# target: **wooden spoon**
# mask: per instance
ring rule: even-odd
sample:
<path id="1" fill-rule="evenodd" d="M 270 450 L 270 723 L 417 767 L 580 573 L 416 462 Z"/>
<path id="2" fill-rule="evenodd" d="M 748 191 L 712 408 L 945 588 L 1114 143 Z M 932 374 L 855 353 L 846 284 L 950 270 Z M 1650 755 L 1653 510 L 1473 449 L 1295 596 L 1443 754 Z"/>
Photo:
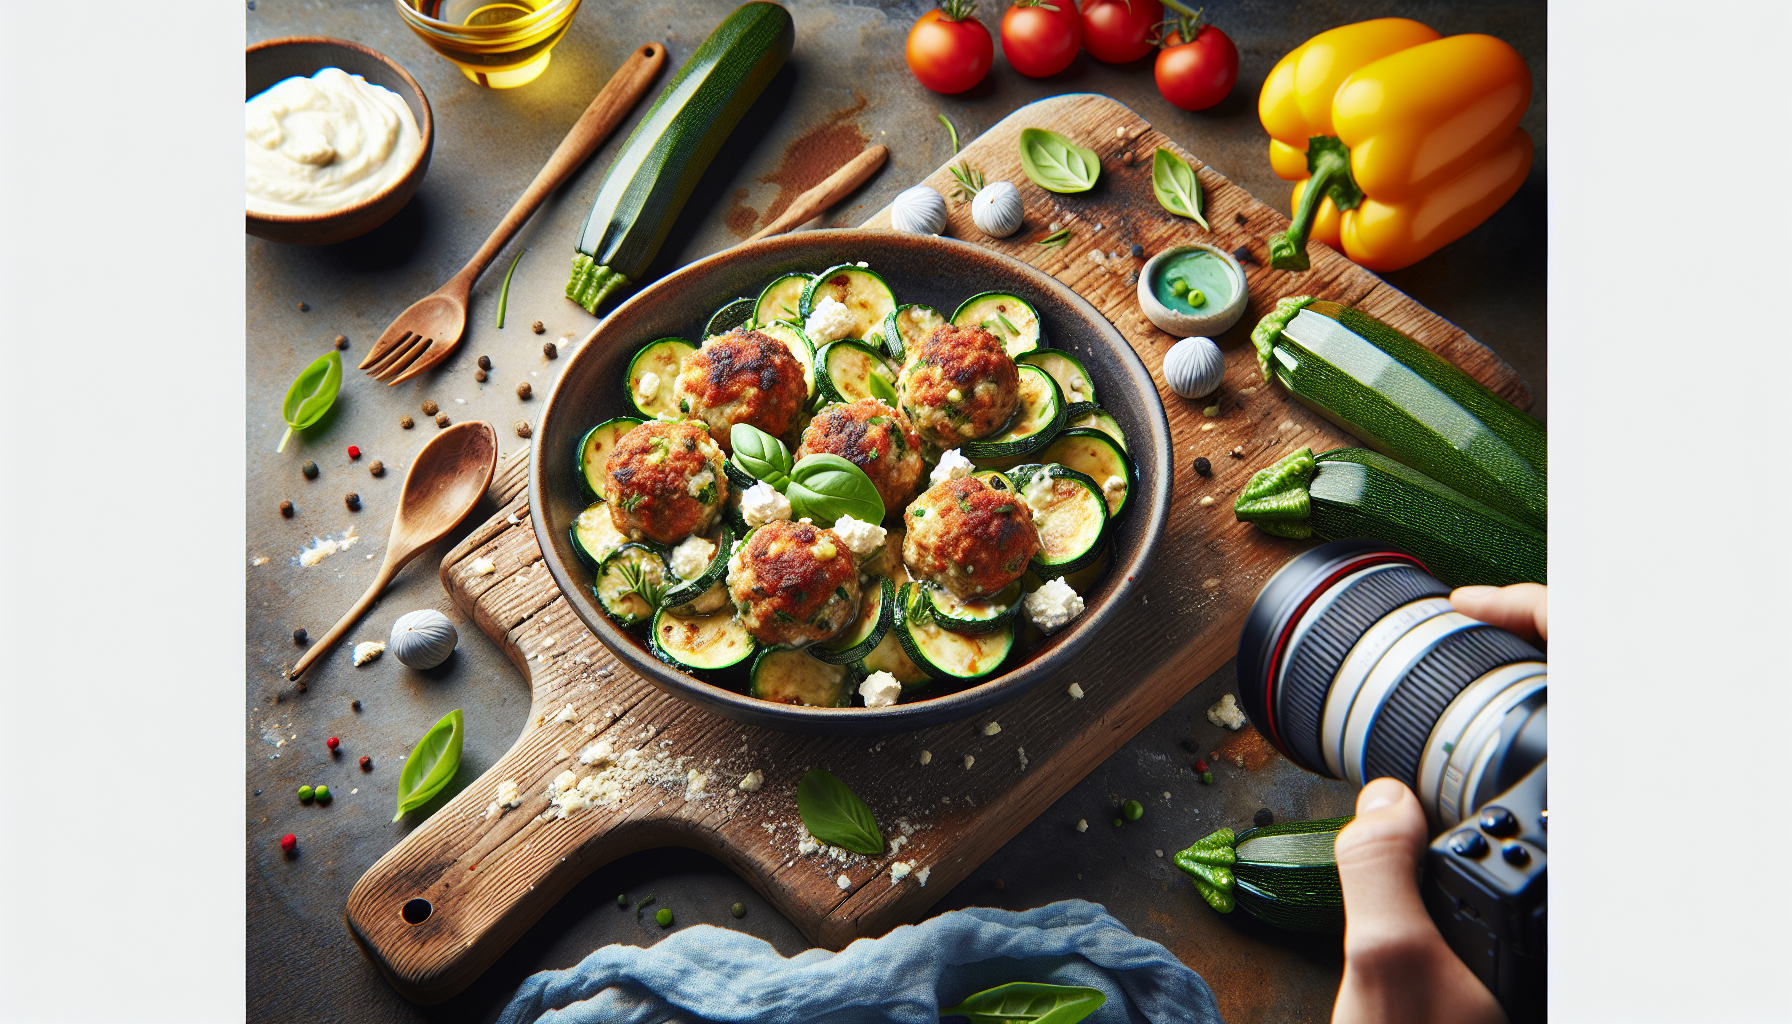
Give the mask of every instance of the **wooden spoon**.
<path id="1" fill-rule="evenodd" d="M 471 512 L 490 484 L 497 461 L 497 440 L 494 428 L 486 422 L 460 422 L 440 432 L 419 451 L 406 475 L 383 561 L 375 581 L 357 602 L 290 670 L 288 679 L 297 679 L 311 664 L 330 651 L 368 609 L 404 565 L 449 533 Z"/>

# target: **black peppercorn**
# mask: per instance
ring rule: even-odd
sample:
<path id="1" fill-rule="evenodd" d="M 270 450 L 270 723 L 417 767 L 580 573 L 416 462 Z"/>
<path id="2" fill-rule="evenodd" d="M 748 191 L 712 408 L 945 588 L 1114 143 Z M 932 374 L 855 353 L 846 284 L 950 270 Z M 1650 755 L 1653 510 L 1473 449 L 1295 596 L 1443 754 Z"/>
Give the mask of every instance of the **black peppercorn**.
<path id="1" fill-rule="evenodd" d="M 290 518 L 294 515 L 294 507 L 290 500 L 282 500 L 279 505 L 279 509 L 283 517 Z"/>
<path id="2" fill-rule="evenodd" d="M 530 424 L 525 420 L 517 420 L 514 425 L 515 431 L 518 437 L 526 439 L 532 436 L 532 429 Z"/>
<path id="3" fill-rule="evenodd" d="M 307 642 L 308 638 L 307 630 L 301 627 L 294 630 L 292 634 L 293 640 L 296 644 L 303 644 Z"/>
<path id="4" fill-rule="evenodd" d="M 334 344 L 337 349 L 342 350 L 347 350 L 349 343 L 345 335 L 338 334 L 334 339 Z"/>
<path id="5" fill-rule="evenodd" d="M 1193 468 L 1198 475 L 1209 478 L 1212 474 L 1210 461 L 1205 457 L 1196 457 L 1193 464 Z"/>
<path id="6" fill-rule="evenodd" d="M 1253 817 L 1254 824 L 1259 827 L 1265 827 L 1274 823 L 1274 814 L 1267 808 L 1260 808 L 1255 813 Z"/>
<path id="7" fill-rule="evenodd" d="M 348 508 L 352 511 L 358 511 L 361 506 L 361 501 L 357 493 L 349 492 L 345 497 L 345 502 Z"/>
<path id="8" fill-rule="evenodd" d="M 308 460 L 302 464 L 301 469 L 304 476 L 308 479 L 316 479 L 319 474 L 318 467 L 314 461 Z"/>
<path id="9" fill-rule="evenodd" d="M 525 381 L 518 384 L 516 389 L 516 393 L 519 399 L 529 399 L 532 394 L 532 386 L 529 382 Z"/>
<path id="10" fill-rule="evenodd" d="M 405 415 L 400 417 L 400 426 L 404 429 L 412 429 L 414 425 L 412 417 Z"/>
<path id="11" fill-rule="evenodd" d="M 361 703 L 358 698 L 351 701 L 351 709 L 357 712 L 361 710 Z"/>
<path id="12" fill-rule="evenodd" d="M 1242 245 L 1232 251 L 1232 256 L 1241 264 L 1251 264 L 1256 262 L 1249 250 L 1248 246 Z"/>
<path id="13" fill-rule="evenodd" d="M 310 308 L 306 302 L 299 302 L 297 307 L 300 312 L 307 312 Z"/>
<path id="14" fill-rule="evenodd" d="M 557 346 L 553 341 L 543 343 L 543 352 L 546 357 L 551 360 L 557 358 Z"/>
<path id="15" fill-rule="evenodd" d="M 436 402 L 432 400 L 425 400 L 421 405 L 421 411 L 426 415 L 436 415 L 439 408 Z"/>
<path id="16" fill-rule="evenodd" d="M 1144 249 L 1142 245 L 1138 244 L 1133 244 L 1131 247 L 1131 255 L 1135 258 L 1142 258 L 1144 255 Z"/>
<path id="17" fill-rule="evenodd" d="M 474 375 L 474 379 L 478 382 L 482 383 L 486 381 L 488 377 L 487 371 L 483 369 L 477 369 Z"/>
<path id="18" fill-rule="evenodd" d="M 492 367 L 492 361 L 488 355 L 482 355 L 478 357 L 477 364 L 479 369 L 489 371 Z"/>
<path id="19" fill-rule="evenodd" d="M 373 460 L 369 466 L 370 474 L 375 477 L 380 477 L 384 475 L 385 469 L 381 460 Z"/>
<path id="20" fill-rule="evenodd" d="M 435 418 L 436 425 L 440 428 L 447 428 L 451 423 L 450 418 L 444 413 L 438 413 Z"/>
<path id="21" fill-rule="evenodd" d="M 1234 222 L 1239 225 L 1245 225 L 1249 222 L 1247 217 L 1241 213 L 1234 213 Z"/>
<path id="22" fill-rule="evenodd" d="M 308 691 L 308 686 L 306 682 L 300 679 L 295 685 L 295 690 L 300 693 L 304 693 Z"/>
<path id="23" fill-rule="evenodd" d="M 537 320 L 532 323 L 531 328 L 534 333 L 539 334 L 545 333 L 545 327 L 542 321 Z"/>

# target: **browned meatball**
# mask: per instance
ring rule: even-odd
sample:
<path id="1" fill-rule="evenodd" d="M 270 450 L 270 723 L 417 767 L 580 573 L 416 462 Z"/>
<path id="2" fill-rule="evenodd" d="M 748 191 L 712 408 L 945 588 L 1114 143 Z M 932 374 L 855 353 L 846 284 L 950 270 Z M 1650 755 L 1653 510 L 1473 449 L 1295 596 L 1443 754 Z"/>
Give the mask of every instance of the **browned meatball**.
<path id="1" fill-rule="evenodd" d="M 617 441 L 605 465 L 604 496 L 615 528 L 634 540 L 647 539 L 670 545 L 693 533 L 706 531 L 719 515 L 728 495 L 721 451 L 701 424 L 692 422 L 655 422 L 635 427 Z"/>
<path id="2" fill-rule="evenodd" d="M 921 437 L 943 448 L 956 448 L 961 442 L 987 437 L 1000 431 L 1012 416 L 1019 402 L 1018 370 L 1000 339 L 981 327 L 938 326 L 909 350 L 900 378 L 902 407 Z"/>
<path id="3" fill-rule="evenodd" d="M 905 415 L 877 399 L 867 398 L 850 403 L 824 406 L 806 428 L 795 456 L 797 460 L 814 453 L 835 453 L 861 468 L 877 488 L 887 512 L 893 513 L 905 506 L 914 495 L 926 469 L 920 450 L 921 440 Z"/>
<path id="4" fill-rule="evenodd" d="M 726 582 L 744 628 L 759 640 L 770 645 L 801 646 L 831 638 L 846 628 L 856 616 L 860 594 L 855 556 L 832 531 L 804 523 L 776 519 L 754 530 L 731 557 Z"/>
<path id="5" fill-rule="evenodd" d="M 996 490 L 975 476 L 946 481 L 931 487 L 904 511 L 903 560 L 913 577 L 937 583 L 965 601 L 993 596 L 1021 576 L 1041 545 L 1029 506 L 1014 491 Z"/>
<path id="6" fill-rule="evenodd" d="M 746 423 L 780 438 L 790 433 L 809 395 L 803 368 L 784 343 L 760 332 L 738 329 L 708 341 L 688 358 L 674 385 L 674 398 L 680 411 L 703 421 L 724 452 L 731 451 L 730 430 L 735 423 Z"/>

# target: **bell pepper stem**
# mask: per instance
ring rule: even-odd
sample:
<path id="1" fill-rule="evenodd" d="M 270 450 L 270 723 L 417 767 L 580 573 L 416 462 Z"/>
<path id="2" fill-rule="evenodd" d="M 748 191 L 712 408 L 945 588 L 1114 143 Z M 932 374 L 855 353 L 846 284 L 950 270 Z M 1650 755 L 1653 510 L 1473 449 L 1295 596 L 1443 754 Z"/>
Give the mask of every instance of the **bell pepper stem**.
<path id="1" fill-rule="evenodd" d="M 1270 266 L 1278 270 L 1303 271 L 1311 268 L 1306 246 L 1322 199 L 1329 196 L 1340 211 L 1357 208 L 1364 196 L 1350 173 L 1350 150 L 1337 138 L 1329 136 L 1310 137 L 1307 153 L 1310 178 L 1287 231 L 1271 239 L 1269 244 Z"/>

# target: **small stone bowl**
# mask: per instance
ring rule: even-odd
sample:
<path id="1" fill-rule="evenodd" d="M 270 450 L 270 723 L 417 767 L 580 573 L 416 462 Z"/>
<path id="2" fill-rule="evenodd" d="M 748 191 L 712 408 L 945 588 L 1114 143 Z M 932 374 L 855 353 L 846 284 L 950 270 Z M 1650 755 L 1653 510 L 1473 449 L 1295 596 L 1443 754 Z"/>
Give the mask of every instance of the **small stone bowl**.
<path id="1" fill-rule="evenodd" d="M 1139 304 L 1149 320 L 1162 330 L 1180 337 L 1198 336 L 1215 337 L 1232 327 L 1244 313 L 1248 300 L 1248 283 L 1242 267 L 1230 253 L 1210 244 L 1192 243 L 1172 247 L 1159 252 L 1147 261 L 1139 276 L 1137 291 Z M 1197 250 L 1206 251 L 1221 259 L 1230 269 L 1235 281 L 1234 293 L 1229 303 L 1205 313 L 1186 314 L 1163 305 L 1153 293 L 1152 283 L 1162 264 L 1182 254 Z"/>

